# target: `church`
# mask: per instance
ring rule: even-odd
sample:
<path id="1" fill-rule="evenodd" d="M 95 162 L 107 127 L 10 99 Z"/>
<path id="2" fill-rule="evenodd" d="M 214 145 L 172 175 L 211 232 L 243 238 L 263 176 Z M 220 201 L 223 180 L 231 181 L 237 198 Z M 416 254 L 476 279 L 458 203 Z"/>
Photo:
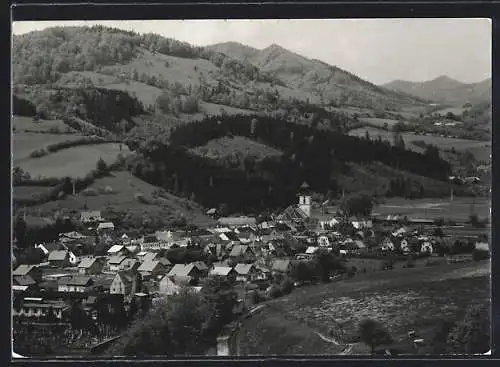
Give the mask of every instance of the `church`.
<path id="1" fill-rule="evenodd" d="M 298 195 L 298 204 L 287 207 L 277 218 L 278 221 L 284 221 L 295 222 L 302 221 L 306 220 L 311 217 L 312 210 L 312 206 L 311 193 L 309 185 L 305 181 L 301 186 Z"/>

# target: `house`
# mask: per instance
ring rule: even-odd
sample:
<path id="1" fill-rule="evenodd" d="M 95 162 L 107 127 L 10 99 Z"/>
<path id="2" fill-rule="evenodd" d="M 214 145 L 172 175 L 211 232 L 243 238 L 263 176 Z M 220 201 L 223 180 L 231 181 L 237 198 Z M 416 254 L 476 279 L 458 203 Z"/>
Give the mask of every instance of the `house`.
<path id="1" fill-rule="evenodd" d="M 150 262 L 156 260 L 159 256 L 159 254 L 155 252 L 146 252 L 142 258 L 141 257 L 141 262 Z"/>
<path id="2" fill-rule="evenodd" d="M 281 273 L 289 273 L 291 270 L 291 261 L 287 259 L 277 259 L 273 262 L 272 269 L 270 269 L 274 272 Z"/>
<path id="3" fill-rule="evenodd" d="M 116 255 L 118 256 L 113 256 L 109 258 L 107 264 L 110 271 L 117 271 L 121 270 L 122 263 L 125 261 L 126 257 L 127 256 Z"/>
<path id="4" fill-rule="evenodd" d="M 13 278 L 12 289 L 13 291 L 20 292 L 26 292 L 37 289 L 37 281 L 35 281 L 32 277 L 28 275 L 23 275 L 25 276 L 16 276 Z"/>
<path id="5" fill-rule="evenodd" d="M 320 247 L 330 247 L 330 243 L 329 238 L 325 235 L 323 235 L 318 237 L 317 242 Z"/>
<path id="6" fill-rule="evenodd" d="M 113 231 L 114 229 L 115 228 L 113 223 L 111 222 L 102 222 L 101 224 L 100 222 L 97 228 L 98 231 Z"/>
<path id="7" fill-rule="evenodd" d="M 476 242 L 475 245 L 475 250 L 484 251 L 490 251 L 489 243 L 487 242 Z"/>
<path id="8" fill-rule="evenodd" d="M 234 268 L 234 269 L 236 273 L 236 281 L 240 281 L 245 282 L 257 280 L 259 276 L 259 272 L 257 268 L 252 264 L 246 264 L 238 263 Z"/>
<path id="9" fill-rule="evenodd" d="M 37 244 L 36 243 L 34 247 L 39 249 L 43 251 L 43 252 L 46 256 L 51 252 L 64 249 L 64 247 L 61 243 L 55 242 L 50 242 L 52 243 Z"/>
<path id="10" fill-rule="evenodd" d="M 255 258 L 255 255 L 250 246 L 246 245 L 235 245 L 232 249 L 229 255 L 230 257 L 235 258 L 242 258 L 251 259 Z"/>
<path id="11" fill-rule="evenodd" d="M 182 277 L 188 277 L 198 280 L 201 276 L 201 272 L 198 267 L 192 263 L 190 264 L 175 264 L 174 266 L 167 275 L 169 276 Z"/>
<path id="12" fill-rule="evenodd" d="M 373 227 L 373 224 L 371 220 L 359 221 L 355 220 L 351 222 L 352 226 L 356 229 L 360 229 L 371 228 Z"/>
<path id="13" fill-rule="evenodd" d="M 387 238 L 384 238 L 380 246 L 381 250 L 386 251 L 394 251 L 395 247 L 394 243 L 393 242 L 390 238 L 386 237 Z"/>
<path id="14" fill-rule="evenodd" d="M 48 261 L 51 266 L 60 267 L 68 267 L 70 264 L 70 256 L 68 251 L 62 250 L 55 250 L 57 251 L 53 251 L 49 254 Z"/>
<path id="15" fill-rule="evenodd" d="M 218 221 L 219 225 L 229 227 L 255 226 L 257 223 L 255 218 L 253 217 L 242 216 L 238 217 L 222 217 L 218 219 Z"/>
<path id="16" fill-rule="evenodd" d="M 121 245 L 113 245 L 107 252 L 108 255 L 115 256 L 125 256 L 129 254 L 129 252 L 125 246 Z"/>
<path id="17" fill-rule="evenodd" d="M 233 268 L 228 266 L 215 266 L 209 271 L 209 276 L 218 276 L 225 277 L 232 280 L 235 280 L 237 274 Z"/>
<path id="18" fill-rule="evenodd" d="M 191 277 L 187 276 L 183 277 L 184 276 L 173 276 L 165 275 L 159 283 L 159 294 L 166 296 L 173 295 L 179 293 L 182 287 L 187 287 L 192 285 L 193 281 Z"/>
<path id="19" fill-rule="evenodd" d="M 42 279 L 42 270 L 38 267 L 34 265 L 30 265 L 20 264 L 12 273 L 13 277 L 24 276 L 28 276 L 30 277 L 37 282 L 40 282 Z"/>
<path id="20" fill-rule="evenodd" d="M 403 239 L 400 241 L 400 245 L 399 247 L 402 253 L 407 253 L 411 252 L 411 248 L 409 243 L 407 239 Z"/>
<path id="21" fill-rule="evenodd" d="M 91 257 L 87 257 L 89 258 L 83 258 L 78 265 L 78 269 L 80 274 L 86 275 L 95 274 L 99 274 L 102 272 L 103 266 L 103 261 L 99 258 Z"/>
<path id="22" fill-rule="evenodd" d="M 140 267 L 141 263 L 136 259 L 132 258 L 125 258 L 125 259 L 120 265 L 119 271 L 125 271 L 136 270 Z"/>
<path id="23" fill-rule="evenodd" d="M 191 263 L 192 264 L 197 268 L 202 276 L 206 276 L 208 273 L 209 269 L 207 265 L 202 261 L 196 261 Z"/>
<path id="24" fill-rule="evenodd" d="M 139 292 L 142 283 L 140 274 L 136 271 L 120 271 L 114 277 L 110 287 L 110 294 L 118 294 L 123 295 L 125 300 L 130 300 L 135 293 Z"/>
<path id="25" fill-rule="evenodd" d="M 137 270 L 141 275 L 143 278 L 152 277 L 156 277 L 154 276 L 165 274 L 166 270 L 166 268 L 160 261 L 152 260 L 154 261 L 149 261 L 143 262 Z"/>
<path id="26" fill-rule="evenodd" d="M 318 249 L 318 247 L 310 246 L 306 249 L 306 252 L 304 252 L 308 255 L 313 255 Z"/>
<path id="27" fill-rule="evenodd" d="M 432 254 L 434 250 L 433 246 L 429 241 L 425 241 L 421 244 L 420 251 L 421 253 L 425 253 L 426 252 L 430 254 Z"/>
<path id="28" fill-rule="evenodd" d="M 78 275 L 79 276 L 68 277 L 64 277 L 58 280 L 58 289 L 57 287 L 58 292 L 77 292 L 81 293 L 89 291 L 91 286 L 93 285 L 93 281 L 91 277 Z"/>
<path id="29" fill-rule="evenodd" d="M 85 212 L 81 212 L 81 214 L 80 219 L 82 223 L 86 223 L 99 222 L 103 220 L 102 216 L 100 211 L 83 211 Z"/>
<path id="30" fill-rule="evenodd" d="M 63 301 L 55 301 L 43 300 L 43 298 L 25 298 L 19 308 L 15 307 L 12 308 L 12 315 L 15 317 L 19 317 L 19 316 L 31 318 L 32 317 L 44 317 L 51 313 L 59 320 L 62 320 L 64 317 L 64 313 L 70 309 L 69 305 Z"/>
<path id="31" fill-rule="evenodd" d="M 167 245 L 167 241 L 162 241 L 157 238 L 157 236 L 153 235 L 145 235 L 141 240 L 141 251 L 159 250 L 168 247 Z"/>
<path id="32" fill-rule="evenodd" d="M 240 240 L 236 233 L 232 232 L 227 232 L 219 234 L 219 238 L 225 243 L 231 245 L 236 245 L 240 244 Z"/>

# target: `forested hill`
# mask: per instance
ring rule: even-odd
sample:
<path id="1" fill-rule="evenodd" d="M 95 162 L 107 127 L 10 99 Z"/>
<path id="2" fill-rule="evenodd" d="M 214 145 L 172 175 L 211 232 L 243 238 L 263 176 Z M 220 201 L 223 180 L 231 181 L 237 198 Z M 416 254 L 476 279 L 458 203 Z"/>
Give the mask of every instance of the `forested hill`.
<path id="1" fill-rule="evenodd" d="M 125 90 L 137 96 L 146 106 L 154 110 L 158 96 L 166 93 L 168 98 L 175 99 L 180 95 L 189 96 L 196 100 L 255 111 L 279 111 L 283 105 L 293 103 L 297 100 L 323 106 L 353 106 L 381 110 L 395 111 L 403 107 L 424 105 L 421 100 L 371 84 L 343 70 L 316 60 L 311 60 L 277 47 L 262 53 L 258 63 L 232 57 L 209 47 L 197 47 L 153 34 L 141 34 L 99 26 L 91 27 L 57 27 L 13 37 L 12 59 L 14 84 L 40 85 L 55 84 L 62 86 L 84 83 L 100 87 Z M 275 64 L 291 65 L 300 60 L 302 69 L 300 73 L 275 68 Z M 191 103 L 191 108 L 183 109 L 191 114 L 201 110 Z"/>
<path id="2" fill-rule="evenodd" d="M 347 171 L 347 162 L 365 164 L 379 162 L 397 169 L 440 180 L 445 181 L 450 171 L 450 165 L 441 159 L 437 151 L 430 149 L 423 155 L 379 142 L 344 135 L 340 133 L 320 131 L 314 128 L 288 123 L 284 120 L 269 117 L 243 116 L 214 117 L 180 126 L 173 131 L 169 140 L 157 138 L 145 140 L 129 139 L 128 146 L 141 154 L 129 165 L 134 173 L 145 180 L 191 198 L 208 207 L 217 207 L 222 203 L 231 212 L 252 212 L 286 206 L 295 201 L 295 195 L 302 181 L 308 181 L 314 191 L 320 193 L 337 193 L 340 189 L 336 176 Z M 245 157 L 238 168 L 224 166 L 213 159 L 197 156 L 187 149 L 224 136 L 242 136 L 272 147 L 282 152 L 281 156 L 258 161 Z"/>

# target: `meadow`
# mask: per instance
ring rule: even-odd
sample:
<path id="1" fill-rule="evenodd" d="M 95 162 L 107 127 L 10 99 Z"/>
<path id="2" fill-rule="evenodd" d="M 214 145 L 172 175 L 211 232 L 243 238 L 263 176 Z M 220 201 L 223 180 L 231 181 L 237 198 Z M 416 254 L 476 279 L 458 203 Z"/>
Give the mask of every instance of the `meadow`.
<path id="1" fill-rule="evenodd" d="M 240 154 L 253 157 L 259 160 L 268 157 L 278 157 L 282 155 L 281 151 L 249 139 L 239 136 L 231 137 L 225 137 L 212 140 L 203 146 L 197 147 L 191 150 L 191 151 L 200 156 L 203 156 L 211 158 L 223 158 L 233 156 L 236 154 Z"/>
<path id="2" fill-rule="evenodd" d="M 387 123 L 388 129 L 392 129 L 393 126 L 399 122 L 398 120 L 381 118 L 371 118 L 373 117 L 368 118 L 364 117 L 366 118 L 359 118 L 360 121 L 372 125 L 379 127 L 384 127 Z"/>
<path id="3" fill-rule="evenodd" d="M 446 220 L 465 221 L 469 219 L 472 210 L 480 218 L 488 218 L 490 214 L 491 201 L 485 198 L 477 198 L 459 197 L 451 201 L 449 199 L 418 199 L 412 200 L 400 198 L 388 198 L 382 203 L 374 207 L 372 214 L 376 216 L 379 215 L 383 216 L 397 214 L 411 218 L 418 218 L 437 219 L 442 218 Z"/>
<path id="4" fill-rule="evenodd" d="M 32 160 L 29 156 L 31 152 L 44 148 L 49 145 L 69 141 L 81 139 L 84 135 L 76 134 L 52 134 L 30 133 L 14 133 L 12 139 L 12 145 L 14 165 L 18 165 L 27 160 Z"/>
<path id="5" fill-rule="evenodd" d="M 77 146 L 61 150 L 39 158 L 24 159 L 18 164 L 24 171 L 29 173 L 33 177 L 83 177 L 96 167 L 97 161 L 101 158 L 108 164 L 114 162 L 119 154 L 127 154 L 128 150 L 128 146 L 122 145 L 122 150 L 120 150 L 120 144 L 116 143 L 106 143 L 86 146 Z"/>
<path id="6" fill-rule="evenodd" d="M 186 219 L 196 225 L 204 226 L 214 223 L 204 213 L 201 207 L 191 201 L 166 193 L 159 197 L 155 194 L 158 188 L 137 178 L 127 171 L 112 172 L 107 176 L 96 180 L 88 189 L 94 192 L 94 195 L 86 195 L 83 191 L 74 196 L 69 195 L 64 199 L 48 202 L 38 206 L 33 210 L 49 216 L 62 208 L 69 213 L 77 213 L 83 210 L 109 210 L 126 213 L 130 216 L 138 218 L 141 222 L 148 218 L 160 218 L 164 219 L 175 216 L 179 213 L 184 213 Z M 139 194 L 145 199 L 140 201 L 135 197 Z"/>
<path id="7" fill-rule="evenodd" d="M 67 125 L 61 120 L 45 120 L 41 119 L 36 121 L 31 117 L 17 116 L 13 116 L 12 121 L 12 126 L 16 133 L 23 132 L 49 132 L 55 130 L 60 132 L 73 133 L 76 131 L 74 129 Z"/>
<path id="8" fill-rule="evenodd" d="M 401 133 L 406 144 L 407 148 L 417 152 L 423 152 L 424 149 L 413 144 L 410 144 L 414 141 L 423 141 L 427 144 L 432 144 L 436 146 L 441 150 L 449 150 L 454 148 L 458 151 L 464 151 L 469 150 L 476 158 L 478 160 L 484 161 L 489 160 L 491 153 L 491 142 L 487 141 L 469 140 L 466 139 L 450 138 L 428 135 L 416 135 L 412 133 Z M 373 127 L 357 128 L 350 131 L 348 135 L 355 136 L 365 137 L 367 130 L 372 140 L 376 139 L 380 136 L 382 140 L 386 140 L 392 143 L 393 141 L 393 134 L 392 132 L 379 129 Z"/>
<path id="9" fill-rule="evenodd" d="M 473 303 L 488 303 L 490 298 L 490 265 L 488 260 L 476 263 L 450 264 L 430 267 L 420 266 L 409 269 L 398 269 L 379 272 L 375 278 L 372 274 L 358 275 L 351 279 L 333 283 L 296 289 L 285 298 L 271 301 L 272 307 L 316 330 L 326 335 L 332 330 L 337 339 L 348 341 L 355 339 L 357 326 L 361 320 L 368 318 L 378 320 L 386 326 L 397 345 L 404 345 L 407 340 L 407 331 L 414 330 L 421 337 L 428 341 L 432 338 L 437 324 L 440 320 L 447 319 L 456 320 L 463 316 L 466 307 Z"/>

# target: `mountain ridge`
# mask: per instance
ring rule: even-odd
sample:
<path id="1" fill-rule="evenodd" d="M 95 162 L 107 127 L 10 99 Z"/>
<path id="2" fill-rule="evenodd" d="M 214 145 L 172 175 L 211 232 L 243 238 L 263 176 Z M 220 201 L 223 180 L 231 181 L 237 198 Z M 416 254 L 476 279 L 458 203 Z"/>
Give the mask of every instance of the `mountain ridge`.
<path id="1" fill-rule="evenodd" d="M 491 100 L 492 79 L 491 77 L 476 83 L 465 83 L 454 79 L 446 75 L 441 75 L 431 80 L 417 82 L 398 79 L 382 85 L 382 87 L 416 96 L 417 97 L 434 101 L 439 103 L 456 106 L 462 105 L 468 102 L 473 104 L 477 103 L 486 102 Z"/>

